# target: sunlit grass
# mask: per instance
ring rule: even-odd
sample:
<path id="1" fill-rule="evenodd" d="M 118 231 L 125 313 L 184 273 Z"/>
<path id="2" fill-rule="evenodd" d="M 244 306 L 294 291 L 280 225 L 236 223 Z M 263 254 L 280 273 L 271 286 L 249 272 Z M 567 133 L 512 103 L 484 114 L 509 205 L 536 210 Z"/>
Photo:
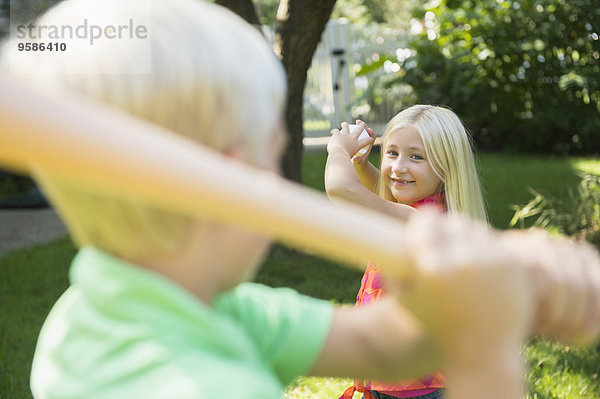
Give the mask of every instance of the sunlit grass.
<path id="1" fill-rule="evenodd" d="M 570 162 L 574 169 L 578 171 L 590 174 L 596 175 L 600 175 L 600 163 L 597 159 L 583 158 L 573 158 Z"/>
<path id="2" fill-rule="evenodd" d="M 290 399 L 310 399 L 319 398 L 336 399 L 340 397 L 346 389 L 352 385 L 352 380 L 348 379 L 322 378 L 320 377 L 300 377 L 290 385 L 281 398 Z M 355 393 L 354 397 L 357 398 L 363 397 L 360 393 Z"/>
<path id="3" fill-rule="evenodd" d="M 548 340 L 533 340 L 530 344 L 526 345 L 523 352 L 528 365 L 528 380 L 530 388 L 528 399 L 553 399 L 557 398 L 578 399 L 600 398 L 600 382 L 598 378 L 600 373 L 600 354 L 596 348 L 584 348 L 564 345 Z"/>

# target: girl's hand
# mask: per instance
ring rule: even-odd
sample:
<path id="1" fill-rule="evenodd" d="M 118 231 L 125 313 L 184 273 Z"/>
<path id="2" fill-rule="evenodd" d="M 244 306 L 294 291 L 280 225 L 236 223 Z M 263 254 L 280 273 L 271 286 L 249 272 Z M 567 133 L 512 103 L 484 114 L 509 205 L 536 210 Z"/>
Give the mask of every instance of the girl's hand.
<path id="1" fill-rule="evenodd" d="M 329 154 L 340 152 L 347 154 L 349 158 L 356 154 L 363 147 L 372 145 L 374 141 L 374 137 L 370 137 L 359 140 L 358 139 L 360 135 L 364 130 L 366 125 L 362 122 L 358 124 L 356 129 L 351 134 L 349 131 L 349 126 L 347 122 L 342 122 L 342 130 L 334 129 L 330 132 L 332 136 L 328 144 L 327 149 Z"/>
<path id="2" fill-rule="evenodd" d="M 366 149 L 366 152 L 360 154 L 356 154 L 352 159 L 352 161 L 356 167 L 361 167 L 365 165 L 368 160 L 373 146 L 370 145 L 366 147 L 361 147 Z M 357 119 L 355 125 L 364 124 L 364 132 L 365 130 L 374 141 L 376 136 L 373 130 L 367 126 L 367 124 L 362 121 Z"/>

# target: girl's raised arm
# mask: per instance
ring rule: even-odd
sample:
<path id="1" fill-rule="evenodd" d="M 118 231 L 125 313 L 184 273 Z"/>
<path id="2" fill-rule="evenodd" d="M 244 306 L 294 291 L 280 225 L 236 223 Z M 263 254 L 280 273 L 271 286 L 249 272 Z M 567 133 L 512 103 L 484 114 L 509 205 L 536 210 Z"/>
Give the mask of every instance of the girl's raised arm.
<path id="1" fill-rule="evenodd" d="M 361 182 L 361 178 L 353 165 L 352 156 L 365 146 L 373 143 L 374 137 L 357 140 L 365 125 L 361 122 L 352 134 L 349 133 L 348 124 L 344 122 L 342 126 L 342 130 L 334 129 L 328 147 L 328 157 L 325 172 L 325 187 L 327 195 L 332 199 L 340 199 L 352 202 L 387 214 L 404 220 L 416 210 L 410 206 L 389 201 L 378 196 Z M 373 172 L 366 171 L 365 175 Z"/>
<path id="2" fill-rule="evenodd" d="M 363 162 L 357 162 L 356 159 L 353 159 L 353 164 L 356 171 L 359 177 L 361 184 L 371 192 L 376 193 L 377 186 L 377 182 L 379 179 L 380 171 L 372 164 L 368 160 L 368 159 Z"/>

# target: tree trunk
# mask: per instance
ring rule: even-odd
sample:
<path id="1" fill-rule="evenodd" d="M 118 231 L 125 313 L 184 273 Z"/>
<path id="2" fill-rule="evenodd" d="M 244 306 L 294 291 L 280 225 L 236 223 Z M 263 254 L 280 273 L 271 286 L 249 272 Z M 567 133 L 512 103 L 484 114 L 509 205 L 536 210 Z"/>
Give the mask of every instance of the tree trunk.
<path id="1" fill-rule="evenodd" d="M 303 96 L 308 70 L 314 53 L 333 9 L 336 0 L 281 0 L 277 14 L 274 50 L 283 63 L 287 75 L 288 89 L 288 101 L 285 116 L 289 134 L 288 145 L 282 163 L 282 168 L 286 178 L 300 182 L 301 178 L 303 125 Z"/>
<path id="2" fill-rule="evenodd" d="M 285 118 L 289 134 L 288 143 L 282 162 L 283 173 L 286 178 L 301 182 L 303 123 L 303 97 L 307 74 L 312 58 L 335 4 L 336 0 L 281 0 L 277 11 L 274 51 L 281 61 L 286 72 L 288 87 L 288 94 Z M 226 7 L 233 11 L 252 24 L 257 26 L 259 22 L 255 7 L 251 0 L 216 0 L 216 3 Z"/>

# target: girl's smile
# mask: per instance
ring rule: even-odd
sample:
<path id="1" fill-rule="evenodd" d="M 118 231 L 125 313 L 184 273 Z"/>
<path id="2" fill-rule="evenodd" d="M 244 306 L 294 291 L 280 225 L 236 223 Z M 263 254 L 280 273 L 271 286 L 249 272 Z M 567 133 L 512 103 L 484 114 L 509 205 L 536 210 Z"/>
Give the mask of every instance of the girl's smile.
<path id="1" fill-rule="evenodd" d="M 418 131 L 413 127 L 405 127 L 391 132 L 385 145 L 381 168 L 386 186 L 390 191 L 393 198 L 398 202 L 409 205 L 440 192 L 442 184 L 441 180 L 433 170 L 427 159 L 423 143 Z"/>
<path id="2" fill-rule="evenodd" d="M 392 182 L 392 184 L 397 185 L 407 185 L 411 183 L 414 183 L 414 180 L 408 180 L 402 179 L 390 178 Z"/>

